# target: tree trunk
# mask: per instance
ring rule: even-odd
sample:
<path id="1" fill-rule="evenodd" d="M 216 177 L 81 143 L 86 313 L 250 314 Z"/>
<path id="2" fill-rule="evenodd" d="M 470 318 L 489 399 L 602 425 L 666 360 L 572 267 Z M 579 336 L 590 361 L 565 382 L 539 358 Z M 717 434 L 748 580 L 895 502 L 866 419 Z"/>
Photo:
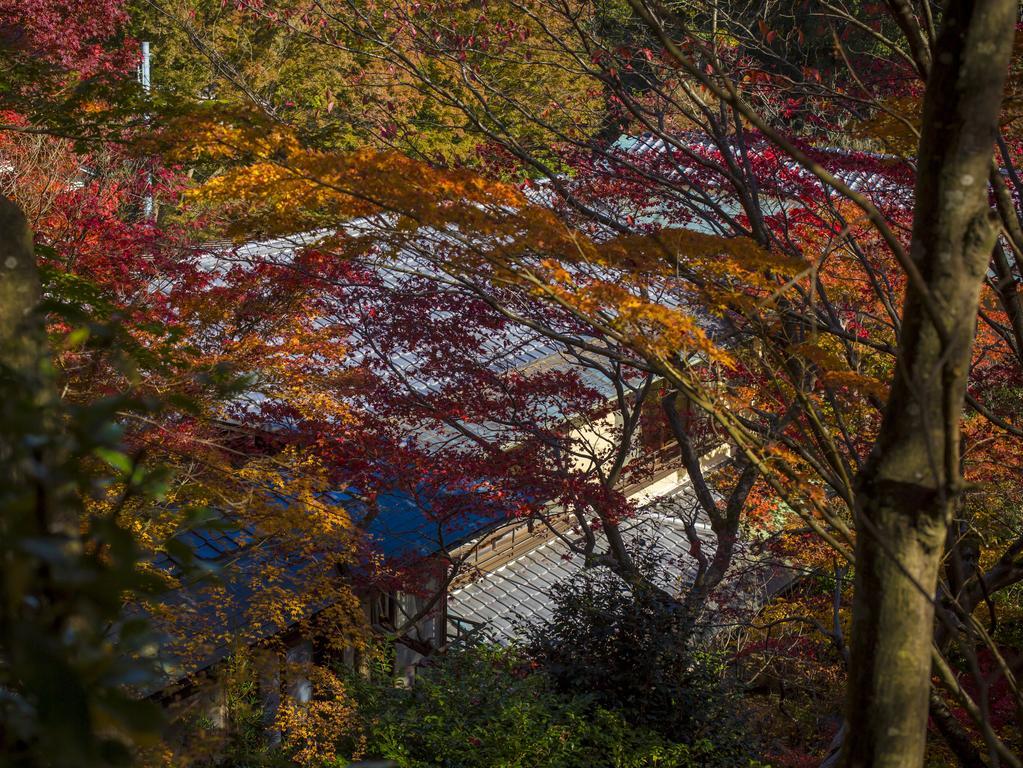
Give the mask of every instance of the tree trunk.
<path id="1" fill-rule="evenodd" d="M 31 231 L 24 213 L 14 202 L 0 195 L 0 378 L 7 401 L 0 403 L 0 423 L 10 425 L 10 419 L 26 419 L 26 400 L 10 401 L 13 393 L 26 393 L 38 421 L 31 426 L 38 436 L 54 435 L 61 426 L 56 422 L 55 407 L 59 401 L 47 343 L 45 319 L 38 310 L 42 295 L 38 266 L 35 256 Z M 33 525 L 37 535 L 46 533 L 62 535 L 74 540 L 78 533 L 78 518 L 75 507 L 59 496 L 64 488 L 50 474 L 64 457 L 58 453 L 56 440 L 45 439 L 30 447 L 32 471 L 26 471 L 25 456 L 26 445 L 12 445 L 8 432 L 0 426 L 0 484 L 14 487 L 32 482 L 36 491 Z M 5 525 L 12 525 L 13 521 L 6 518 Z M 24 430 L 14 431 L 24 437 Z M 8 409 L 23 409 L 16 413 Z"/>
<path id="2" fill-rule="evenodd" d="M 929 699 L 934 597 L 938 570 L 955 499 L 962 489 L 959 471 L 959 430 L 981 285 L 998 229 L 988 203 L 988 171 L 1015 28 L 1016 2 L 952 0 L 945 6 L 925 95 L 910 256 L 919 272 L 919 281 L 910 280 L 903 309 L 902 343 L 880 433 L 856 484 L 856 573 L 847 715 L 849 728 L 840 763 L 847 768 L 882 766 L 913 768 L 923 765 Z"/>
<path id="3" fill-rule="evenodd" d="M 45 356 L 45 330 L 40 319 L 33 314 L 41 298 L 41 291 L 31 234 L 26 217 L 17 205 L 4 197 L 0 197 L 0 363 L 13 371 L 26 375 L 34 375 Z"/>

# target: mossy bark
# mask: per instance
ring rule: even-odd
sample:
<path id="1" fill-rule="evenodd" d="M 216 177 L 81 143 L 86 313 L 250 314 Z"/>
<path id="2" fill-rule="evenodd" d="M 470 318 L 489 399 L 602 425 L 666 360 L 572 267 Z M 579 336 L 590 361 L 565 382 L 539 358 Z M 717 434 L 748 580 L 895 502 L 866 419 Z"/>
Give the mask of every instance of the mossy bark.
<path id="1" fill-rule="evenodd" d="M 78 518 L 75 505 L 68 502 L 66 485 L 58 474 L 61 462 L 65 460 L 63 442 L 56 438 L 62 427 L 57 416 L 59 401 L 47 340 L 46 321 L 40 309 L 42 290 L 31 230 L 23 211 L 12 201 L 0 196 L 0 380 L 4 385 L 5 400 L 0 406 L 0 484 L 15 487 L 33 486 L 35 500 L 32 518 L 21 520 L 16 527 L 35 530 L 36 534 L 58 534 L 73 540 L 78 536 Z M 11 430 L 11 423 L 35 420 Z M 3 523 L 9 528 L 16 522 L 6 518 Z M 32 444 L 25 444 L 26 435 L 32 435 Z M 24 442 L 14 445 L 15 438 Z"/>
<path id="2" fill-rule="evenodd" d="M 891 392 L 876 445 L 856 482 L 856 573 L 847 718 L 849 728 L 840 763 L 847 768 L 916 768 L 923 764 L 927 726 L 936 581 L 953 507 L 961 491 L 959 434 L 981 285 L 998 230 L 988 199 L 988 174 L 1015 27 L 1017 2 L 953 0 L 945 5 L 925 94 L 910 256 L 920 273 L 922 284 L 910 281 L 903 309 L 903 328 Z"/>
<path id="3" fill-rule="evenodd" d="M 35 311 L 41 299 L 41 289 L 30 229 L 26 217 L 15 203 L 0 196 L 0 362 L 13 371 L 25 374 L 35 371 L 45 357 L 45 330 Z"/>

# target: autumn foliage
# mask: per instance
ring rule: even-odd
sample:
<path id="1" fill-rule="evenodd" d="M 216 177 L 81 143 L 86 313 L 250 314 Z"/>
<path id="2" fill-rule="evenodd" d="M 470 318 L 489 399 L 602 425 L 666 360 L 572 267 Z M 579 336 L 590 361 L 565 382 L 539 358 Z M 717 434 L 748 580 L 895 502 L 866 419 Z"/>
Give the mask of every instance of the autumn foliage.
<path id="1" fill-rule="evenodd" d="M 112 483 L 87 498 L 84 517 L 115 516 L 145 552 L 139 565 L 164 591 L 121 597 L 156 620 L 174 680 L 287 631 L 313 638 L 337 657 L 376 648 L 372 636 L 406 644 L 465 566 L 455 551 L 467 532 L 515 520 L 570 533 L 575 555 L 708 629 L 696 634 L 750 692 L 741 705 L 766 732 L 765 760 L 795 767 L 823 758 L 840 724 L 858 549 L 867 534 L 857 511 L 899 367 L 907 311 L 924 278 L 914 260 L 914 190 L 928 62 L 893 6 L 804 3 L 794 16 L 775 9 L 660 8 L 637 2 L 216 2 L 104 3 L 0 0 L 0 48 L 12 82 L 0 94 L 0 190 L 27 214 L 51 312 L 48 326 L 62 401 L 79 409 L 122 395 L 144 406 L 116 413 L 124 454 L 95 454 L 89 473 L 160 471 L 159 493 L 127 497 Z M 1019 530 L 1023 301 L 1020 297 L 1019 32 L 990 170 L 989 202 L 1001 226 L 981 292 L 960 432 L 962 476 L 939 579 L 931 714 L 933 754 L 1011 753 L 1020 747 L 1009 705 L 1019 648 Z M 284 699 L 275 726 L 295 763 L 316 765 L 359 743 L 359 709 L 342 674 L 325 662 L 305 668 L 313 700 Z M 690 551 L 670 564 L 667 590 L 615 541 L 639 506 L 632 493 L 662 470 L 665 457 L 690 477 L 690 506 L 671 510 L 686 526 Z M 364 610 L 366 602 L 400 590 L 426 608 L 411 621 L 386 626 Z M 155 89 L 147 94 L 134 82 L 138 39 L 153 41 Z M 389 524 L 411 507 L 430 534 L 403 543 Z M 194 553 L 210 541 L 232 549 L 227 561 Z M 701 455 L 724 444 L 730 458 L 708 467 Z"/>

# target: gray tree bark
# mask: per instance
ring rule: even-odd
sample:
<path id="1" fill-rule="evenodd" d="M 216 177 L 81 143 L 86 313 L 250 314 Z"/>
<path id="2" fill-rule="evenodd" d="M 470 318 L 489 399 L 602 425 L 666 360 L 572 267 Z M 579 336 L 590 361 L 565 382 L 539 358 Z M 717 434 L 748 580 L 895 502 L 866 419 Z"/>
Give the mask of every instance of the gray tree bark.
<path id="1" fill-rule="evenodd" d="M 925 93 L 910 255 L 923 277 L 923 285 L 909 285 L 903 309 L 902 342 L 880 434 L 856 482 L 856 573 L 847 711 L 848 732 L 839 762 L 846 768 L 916 768 L 923 765 L 928 711 L 935 594 L 939 566 L 955 500 L 961 491 L 959 434 L 981 285 L 998 231 L 988 198 L 988 175 L 1016 19 L 1016 0 L 949 0 L 944 11 Z"/>

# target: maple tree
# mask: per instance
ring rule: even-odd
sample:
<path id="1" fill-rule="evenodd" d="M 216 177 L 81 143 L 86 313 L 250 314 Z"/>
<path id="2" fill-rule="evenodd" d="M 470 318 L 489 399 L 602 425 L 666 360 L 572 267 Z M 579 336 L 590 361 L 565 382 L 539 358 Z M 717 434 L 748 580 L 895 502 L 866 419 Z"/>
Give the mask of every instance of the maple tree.
<path id="1" fill-rule="evenodd" d="M 348 517 L 341 508 L 320 503 L 323 475 L 311 459 L 272 441 L 261 448 L 251 433 L 231 429 L 232 414 L 257 380 L 265 400 L 342 416 L 340 406 L 309 388 L 316 379 L 302 363 L 319 355 L 302 289 L 268 295 L 269 270 L 210 273 L 190 232 L 161 225 L 143 215 L 145 195 L 174 203 L 185 176 L 131 149 L 143 101 L 135 76 L 136 46 L 124 33 L 129 14 L 119 3 L 75 9 L 61 4 L 13 3 L 4 7 L 4 19 L 31 19 L 25 27 L 4 27 L 4 64 L 14 76 L 4 94 L 4 130 L 0 132 L 5 244 L 11 248 L 4 274 L 4 371 L 17 374 L 5 383 L 5 409 L 24 406 L 19 377 L 33 375 L 12 344 L 22 335 L 22 315 L 45 317 L 52 353 L 41 345 L 31 353 L 53 398 L 33 401 L 23 416 L 43 417 L 55 445 L 72 447 L 44 459 L 54 474 L 37 485 L 24 483 L 23 455 L 33 439 L 18 416 L 3 447 L 15 475 L 5 475 L 5 551 L 15 551 L 15 573 L 42 573 L 37 582 L 5 581 L 7 605 L 18 606 L 20 590 L 68 589 L 64 570 L 49 581 L 37 551 L 19 552 L 23 537 L 69 538 L 65 569 L 83 568 L 81 600 L 55 600 L 37 615 L 18 610 L 5 613 L 4 628 L 42 621 L 84 621 L 92 633 L 26 652 L 35 636 L 4 633 L 4 655 L 16 655 L 4 678 L 20 690 L 22 671 L 37 687 L 25 706 L 39 707 L 38 729 L 11 707 L 4 710 L 4 737 L 27 764 L 126 760 L 125 747 L 151 743 L 156 722 L 148 706 L 131 707 L 134 696 L 112 678 L 122 673 L 146 692 L 167 674 L 127 659 L 154 640 L 141 632 L 138 609 L 123 610 L 125 601 L 144 603 L 162 632 L 175 632 L 179 641 L 163 652 L 186 672 L 224 642 L 224 628 L 205 606 L 176 602 L 179 590 L 189 588 L 202 564 L 181 540 L 195 530 L 228 528 L 256 531 L 281 551 L 308 550 L 310 540 L 328 541 L 308 563 L 305 598 L 294 596 L 293 573 L 247 573 L 265 586 L 260 598 L 232 609 L 251 612 L 254 640 L 307 616 L 309 602 L 328 598 L 333 608 L 320 616 L 336 638 L 358 642 L 364 619 L 351 591 L 335 570 L 354 553 Z M 81 678 L 81 708 L 53 708 L 61 696 L 36 656 L 46 653 Z M 14 513 L 36 492 L 42 510 L 52 489 L 55 519 L 23 528 Z M 81 729 L 47 746 L 46 730 Z M 112 649 L 105 632 L 115 632 L 124 619 L 124 640 Z M 108 667 L 81 667 L 91 652 Z M 316 340 L 334 339 L 329 328 L 317 327 Z M 212 585 L 205 598 L 214 601 L 224 588 Z M 283 515 L 279 497 L 292 499 Z M 223 580 L 242 578 L 224 569 Z"/>
<path id="2" fill-rule="evenodd" d="M 297 132 L 309 144 L 331 149 L 388 148 L 422 160 L 476 166 L 503 165 L 493 154 L 493 142 L 462 126 L 462 104 L 474 98 L 474 84 L 461 82 L 461 70 L 470 60 L 497 82 L 512 85 L 556 124 L 578 130 L 578 123 L 599 120 L 598 99 L 591 88 L 579 88 L 571 73 L 570 62 L 556 49 L 539 50 L 530 41 L 552 18 L 534 19 L 502 4 L 483 11 L 471 3 L 439 3 L 429 9 L 437 23 L 428 30 L 414 28 L 389 8 L 371 3 L 342 4 L 328 3 L 232 3 L 163 0 L 141 4 L 136 10 L 137 22 L 161 52 L 154 61 L 154 77 L 168 100 L 191 102 L 197 97 L 223 105 L 254 107 Z M 530 151 L 546 153 L 545 137 L 517 114 L 517 109 L 498 100 L 489 103 L 487 120 L 516 125 L 531 136 Z M 460 59 L 433 55 L 448 43 L 448 37 L 462 42 Z M 408 68 L 442 81 L 452 90 L 444 99 L 424 78 L 407 73 Z M 330 38 L 329 53 L 309 40 L 323 42 Z"/>

